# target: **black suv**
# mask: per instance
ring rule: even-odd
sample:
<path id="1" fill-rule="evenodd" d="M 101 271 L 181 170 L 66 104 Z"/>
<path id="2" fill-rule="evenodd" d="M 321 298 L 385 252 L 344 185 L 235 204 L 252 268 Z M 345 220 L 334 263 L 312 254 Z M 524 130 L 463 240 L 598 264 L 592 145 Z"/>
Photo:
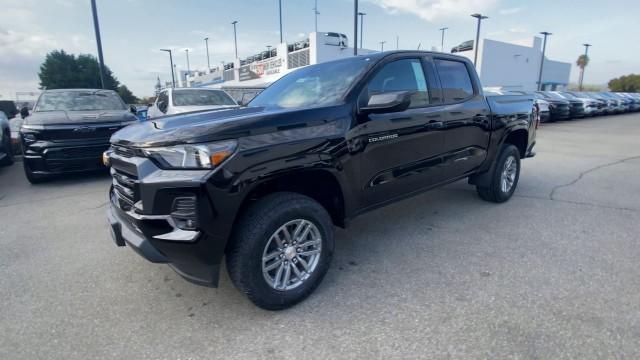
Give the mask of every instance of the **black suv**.
<path id="1" fill-rule="evenodd" d="M 102 154 L 108 148 L 111 135 L 125 126 L 137 121 L 134 107 L 128 108 L 116 92 L 109 90 L 85 89 L 66 89 L 62 90 L 48 90 L 43 92 L 38 99 L 31 114 L 25 107 L 20 112 L 25 117 L 20 130 L 20 135 L 24 156 L 23 164 L 26 177 L 32 183 L 41 182 L 56 174 L 103 169 Z"/>
<path id="2" fill-rule="evenodd" d="M 531 96 L 505 96 L 485 97 L 472 63 L 464 57 L 429 52 L 399 51 L 350 58 L 304 67 L 288 74 L 257 95 L 246 108 L 170 116 L 127 127 L 112 136 L 112 148 L 105 156 L 113 175 L 108 216 L 114 241 L 120 246 L 128 245 L 151 262 L 168 263 L 183 277 L 198 284 L 216 286 L 224 255 L 232 282 L 258 306 L 268 309 L 282 309 L 301 301 L 316 288 L 328 269 L 334 248 L 333 225 L 344 227 L 355 217 L 375 208 L 466 177 L 485 201 L 504 202 L 512 196 L 518 181 L 521 158 L 532 156 L 537 123 Z"/>

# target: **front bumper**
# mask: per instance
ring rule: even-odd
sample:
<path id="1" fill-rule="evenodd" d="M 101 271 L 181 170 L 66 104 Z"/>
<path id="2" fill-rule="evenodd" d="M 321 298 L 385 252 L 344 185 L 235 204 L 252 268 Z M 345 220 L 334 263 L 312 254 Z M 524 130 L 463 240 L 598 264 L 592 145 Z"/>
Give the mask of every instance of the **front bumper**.
<path id="1" fill-rule="evenodd" d="M 207 181 L 210 171 L 173 171 L 160 169 L 148 159 L 137 157 L 123 157 L 111 153 L 110 159 L 113 184 L 109 192 L 108 220 L 113 239 L 118 246 L 128 246 L 150 262 L 168 264 L 185 279 L 196 284 L 215 287 L 218 283 L 219 272 L 226 242 L 226 237 L 219 224 L 212 200 L 207 192 Z M 172 210 L 175 205 L 175 200 L 187 194 L 193 195 L 197 217 L 200 221 L 195 229 L 181 229 Z"/>

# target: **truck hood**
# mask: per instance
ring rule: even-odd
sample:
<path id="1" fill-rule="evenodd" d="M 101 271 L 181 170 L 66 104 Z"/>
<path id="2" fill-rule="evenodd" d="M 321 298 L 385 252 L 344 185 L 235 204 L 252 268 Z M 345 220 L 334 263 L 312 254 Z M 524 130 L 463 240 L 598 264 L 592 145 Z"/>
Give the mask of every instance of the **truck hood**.
<path id="1" fill-rule="evenodd" d="M 102 110 L 98 111 L 57 111 L 35 112 L 23 120 L 23 125 L 72 125 L 123 122 L 134 121 L 138 119 L 129 110 Z"/>
<path id="2" fill-rule="evenodd" d="M 199 143 L 229 139 L 233 139 L 269 133 L 282 132 L 293 129 L 306 128 L 328 124 L 343 119 L 350 119 L 350 108 L 346 105 L 306 109 L 272 109 L 261 107 L 253 107 L 225 110 L 209 111 L 168 116 L 131 125 L 115 133 L 111 138 L 111 144 L 133 147 L 151 147 L 193 143 Z"/>

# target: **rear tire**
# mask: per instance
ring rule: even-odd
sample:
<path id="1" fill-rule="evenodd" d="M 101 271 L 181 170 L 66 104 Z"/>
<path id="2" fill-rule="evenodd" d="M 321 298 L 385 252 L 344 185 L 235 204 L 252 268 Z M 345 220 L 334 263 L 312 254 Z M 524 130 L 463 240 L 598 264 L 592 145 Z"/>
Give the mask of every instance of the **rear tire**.
<path id="1" fill-rule="evenodd" d="M 485 187 L 477 185 L 476 188 L 478 194 L 483 200 L 496 203 L 503 203 L 510 199 L 514 192 L 518 183 L 520 171 L 520 153 L 517 147 L 511 144 L 504 144 L 493 168 L 493 173 L 491 176 L 491 181 L 489 185 Z"/>
<path id="2" fill-rule="evenodd" d="M 13 164 L 14 162 L 14 158 L 12 149 L 11 138 L 9 134 L 5 134 L 3 137 L 2 146 L 4 152 L 5 152 L 6 156 L 0 161 L 0 165 L 3 166 L 8 166 Z"/>
<path id="3" fill-rule="evenodd" d="M 268 195 L 251 205 L 245 212 L 237 224 L 227 251 L 226 260 L 229 276 L 236 287 L 245 294 L 256 306 L 268 310 L 281 310 L 292 306 L 308 297 L 321 282 L 329 268 L 334 248 L 333 226 L 330 216 L 322 206 L 311 198 L 295 193 L 281 192 Z"/>

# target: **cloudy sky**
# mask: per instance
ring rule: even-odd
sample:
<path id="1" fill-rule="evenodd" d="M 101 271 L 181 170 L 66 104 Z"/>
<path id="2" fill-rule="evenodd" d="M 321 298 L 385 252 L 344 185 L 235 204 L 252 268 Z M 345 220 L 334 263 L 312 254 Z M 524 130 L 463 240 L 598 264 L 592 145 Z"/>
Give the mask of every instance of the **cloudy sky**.
<path id="1" fill-rule="evenodd" d="M 539 0 L 360 0 L 361 10 L 367 13 L 364 24 L 364 44 L 366 48 L 379 49 L 379 41 L 387 41 L 386 49 L 393 48 L 399 35 L 401 49 L 416 49 L 419 43 L 425 49 L 440 45 L 440 28 L 446 26 L 445 49 L 475 37 L 475 20 L 468 15 L 480 11 L 491 18 L 483 22 L 482 37 L 500 40 L 515 40 L 529 38 L 543 30 L 555 33 L 549 40 L 548 55 L 551 59 L 573 63 L 583 50 L 581 44 L 588 42 L 594 45 L 590 50 L 591 62 L 585 78 L 586 83 L 603 84 L 613 77 L 640 71 L 640 48 L 637 44 L 640 0 L 597 1 Z M 120 81 L 130 87 L 137 96 L 151 96 L 157 75 L 163 80 L 170 80 L 167 55 L 157 49 L 170 47 L 176 51 L 174 59 L 179 69 L 186 69 L 185 48 L 189 48 L 191 68 L 205 68 L 206 60 L 203 37 L 209 37 L 212 63 L 231 60 L 233 55 L 233 31 L 230 22 L 237 19 L 240 58 L 256 53 L 279 41 L 277 0 L 97 0 L 98 5 L 105 61 Z M 38 69 L 46 53 L 55 49 L 63 49 L 72 53 L 96 53 L 89 0 L 0 0 L 0 96 L 5 99 L 14 98 L 15 91 L 33 91 L 38 89 Z M 313 0 L 283 0 L 284 40 L 293 41 L 303 38 L 314 27 Z M 318 0 L 320 31 L 335 31 L 353 35 L 353 0 Z M 571 80 L 575 83 L 578 75 L 574 65 Z"/>

